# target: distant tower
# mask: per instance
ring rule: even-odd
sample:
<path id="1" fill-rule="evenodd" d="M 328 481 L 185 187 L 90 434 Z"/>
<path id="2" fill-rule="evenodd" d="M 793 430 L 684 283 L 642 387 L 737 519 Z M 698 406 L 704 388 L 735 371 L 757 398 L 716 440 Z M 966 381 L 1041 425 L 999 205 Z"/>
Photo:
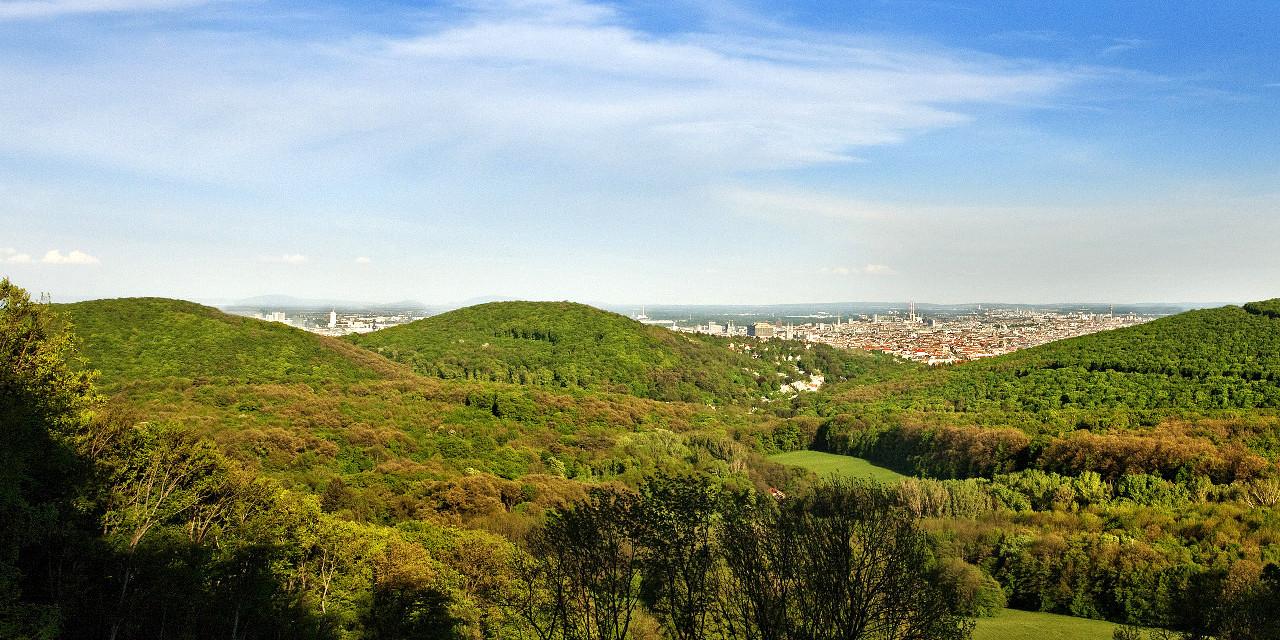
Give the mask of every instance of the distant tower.
<path id="1" fill-rule="evenodd" d="M 329 315 L 328 328 L 332 329 L 336 328 L 337 320 L 336 309 L 333 309 Z"/>
<path id="2" fill-rule="evenodd" d="M 916 314 L 914 300 L 909 303 L 909 320 L 912 324 L 916 322 Z"/>

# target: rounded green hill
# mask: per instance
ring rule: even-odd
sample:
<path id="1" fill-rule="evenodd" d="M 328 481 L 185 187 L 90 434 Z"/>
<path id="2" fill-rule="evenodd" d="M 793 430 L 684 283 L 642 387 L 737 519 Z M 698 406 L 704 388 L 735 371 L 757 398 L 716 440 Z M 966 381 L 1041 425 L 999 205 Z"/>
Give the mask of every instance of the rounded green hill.
<path id="1" fill-rule="evenodd" d="M 619 392 L 652 399 L 717 402 L 739 401 L 776 393 L 780 385 L 816 371 L 845 373 L 872 359 L 862 354 L 839 354 L 830 348 L 807 348 L 797 343 L 733 340 L 679 333 L 641 323 L 621 315 L 571 302 L 496 302 L 464 308 L 397 327 L 347 338 L 356 344 L 413 367 L 418 373 L 437 377 Z"/>
<path id="2" fill-rule="evenodd" d="M 59 305 L 60 309 L 72 323 L 81 343 L 81 351 L 89 366 L 98 370 L 105 386 L 140 380 L 167 378 L 207 379 L 228 378 L 243 382 L 299 382 L 371 379 L 398 371 L 396 365 L 341 341 L 313 334 L 293 327 L 227 314 L 214 308 L 179 300 L 160 298 L 120 298 Z"/>

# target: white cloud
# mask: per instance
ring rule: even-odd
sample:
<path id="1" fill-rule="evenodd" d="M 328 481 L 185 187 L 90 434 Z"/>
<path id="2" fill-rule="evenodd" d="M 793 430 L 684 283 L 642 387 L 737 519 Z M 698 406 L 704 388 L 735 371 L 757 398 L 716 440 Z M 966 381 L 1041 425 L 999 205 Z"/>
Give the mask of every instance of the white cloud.
<path id="1" fill-rule="evenodd" d="M 860 270 L 860 272 L 866 275 L 896 275 L 897 271 L 887 265 L 879 264 L 865 264 Z"/>
<path id="2" fill-rule="evenodd" d="M 0 262 L 15 264 L 31 263 L 32 258 L 29 254 L 19 252 L 12 248 L 0 248 Z"/>
<path id="3" fill-rule="evenodd" d="M 77 14 L 164 10 L 170 10 L 202 4 L 208 0 L 9 0 L 0 2 L 0 20 L 17 19 L 45 18 Z"/>
<path id="4" fill-rule="evenodd" d="M 626 26 L 614 12 L 593 3 L 522 1 L 482 10 L 403 38 L 296 42 L 223 32 L 161 34 L 121 43 L 107 38 L 85 46 L 102 48 L 101 62 L 66 67 L 20 59 L 0 62 L 1 150 L 59 157 L 152 174 L 216 182 L 277 182 L 284 176 L 317 181 L 403 166 L 404 159 L 444 166 L 547 168 L 571 167 L 636 175 L 707 175 L 857 161 L 857 148 L 896 143 L 925 132 L 966 123 L 978 106 L 1037 103 L 1095 74 L 965 52 L 798 32 L 762 37 L 709 34 L 652 35 Z"/>
<path id="5" fill-rule="evenodd" d="M 856 275 L 885 276 L 898 274 L 896 270 L 884 264 L 867 264 L 861 267 L 851 268 L 846 266 L 828 267 L 819 268 L 819 273 L 823 274 L 843 276 Z"/>
<path id="6" fill-rule="evenodd" d="M 299 254 L 282 254 L 284 255 L 263 257 L 262 262 L 296 265 L 307 263 L 308 259 L 305 255 Z"/>
<path id="7" fill-rule="evenodd" d="M 357 264 L 371 264 L 371 259 L 362 255 L 361 257 L 358 257 L 353 261 Z"/>
<path id="8" fill-rule="evenodd" d="M 77 250 L 73 250 L 66 254 L 61 253 L 59 250 L 54 249 L 46 252 L 41 262 L 47 264 L 86 265 L 100 263 L 99 259 L 81 251 Z"/>

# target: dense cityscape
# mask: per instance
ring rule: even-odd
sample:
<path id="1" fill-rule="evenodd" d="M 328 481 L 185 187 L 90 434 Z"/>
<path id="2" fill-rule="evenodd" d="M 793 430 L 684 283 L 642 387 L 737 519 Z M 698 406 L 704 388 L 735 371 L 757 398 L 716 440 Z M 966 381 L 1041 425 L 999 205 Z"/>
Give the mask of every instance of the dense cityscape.
<path id="1" fill-rule="evenodd" d="M 773 338 L 796 339 L 844 348 L 885 352 L 902 358 L 935 365 L 985 358 L 1068 338 L 1140 324 L 1155 319 L 1156 315 L 1129 313 L 1062 312 L 1014 308 L 982 308 L 980 304 L 972 312 L 934 317 L 926 317 L 917 313 L 913 304 L 904 313 L 860 314 L 846 318 L 838 316 L 821 316 L 799 322 L 756 322 L 740 325 L 729 322 L 714 322 L 686 326 L 670 321 L 654 321 L 647 318 L 636 318 L 642 321 L 668 326 L 676 331 L 717 335 L 742 335 L 765 339 Z"/>
<path id="2" fill-rule="evenodd" d="M 310 310 L 266 311 L 255 310 L 227 309 L 232 312 L 262 320 L 281 323 L 303 329 L 310 332 L 328 336 L 341 336 L 356 333 L 366 333 L 408 323 L 425 317 L 424 313 L 393 312 L 362 310 L 338 312 L 335 308 L 327 312 Z"/>

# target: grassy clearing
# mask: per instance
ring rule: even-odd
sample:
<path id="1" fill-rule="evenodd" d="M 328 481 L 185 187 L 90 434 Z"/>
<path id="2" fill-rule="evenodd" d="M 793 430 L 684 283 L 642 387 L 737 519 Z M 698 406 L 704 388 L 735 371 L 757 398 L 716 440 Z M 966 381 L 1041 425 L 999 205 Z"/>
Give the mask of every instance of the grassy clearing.
<path id="1" fill-rule="evenodd" d="M 995 617 L 978 619 L 976 629 L 973 635 L 973 640 L 1092 640 L 1111 640 L 1116 625 L 1108 622 L 1040 612 L 1030 612 L 1011 609 L 1006 609 Z"/>
<path id="2" fill-rule="evenodd" d="M 853 478 L 866 478 L 885 483 L 896 482 L 905 476 L 887 468 L 877 466 L 861 458 L 807 450 L 805 451 L 795 451 L 774 455 L 769 458 L 778 463 L 806 468 L 821 476 L 832 475 Z"/>

